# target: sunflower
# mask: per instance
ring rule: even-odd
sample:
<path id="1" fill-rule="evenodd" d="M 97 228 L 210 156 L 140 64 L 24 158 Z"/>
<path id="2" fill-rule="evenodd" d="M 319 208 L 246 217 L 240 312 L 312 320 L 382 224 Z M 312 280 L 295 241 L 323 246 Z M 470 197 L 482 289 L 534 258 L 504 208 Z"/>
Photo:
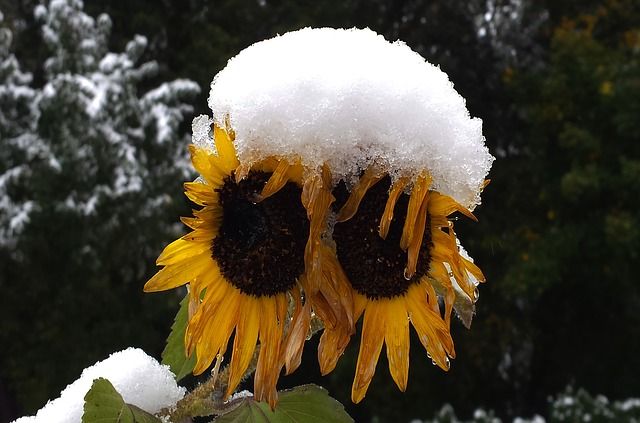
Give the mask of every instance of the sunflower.
<path id="1" fill-rule="evenodd" d="M 343 182 L 334 190 L 342 206 L 337 211 L 337 222 L 333 230 L 337 258 L 353 290 L 354 306 L 353 317 L 356 321 L 363 316 L 361 339 L 355 375 L 352 387 L 352 399 L 356 404 L 363 399 L 373 376 L 383 344 L 385 345 L 391 376 L 401 391 L 406 390 L 409 367 L 409 326 L 413 326 L 431 361 L 445 371 L 449 369 L 449 359 L 456 356 L 450 332 L 450 318 L 453 308 L 463 310 L 463 305 L 469 302 L 473 304 L 477 298 L 476 284 L 484 280 L 482 273 L 470 260 L 461 255 L 450 215 L 456 211 L 476 220 L 472 213 L 449 197 L 430 189 L 431 179 L 425 172 L 412 180 L 408 177 L 391 177 L 375 166 L 369 166 L 349 194 Z M 440 309 L 438 294 L 444 298 L 444 310 Z M 334 352 L 341 353 L 344 347 L 335 347 Z M 410 195 L 404 192 L 411 186 Z"/>
<path id="2" fill-rule="evenodd" d="M 167 246 L 157 260 L 157 264 L 164 267 L 147 282 L 144 288 L 146 292 L 167 290 L 189 283 L 190 316 L 185 336 L 186 354 L 196 353 L 197 360 L 193 374 L 201 374 L 216 360 L 216 370 L 222 360 L 230 338 L 235 332 L 226 396 L 234 391 L 245 374 L 256 348 L 260 344 L 254 383 L 254 396 L 259 400 L 266 400 L 273 408 L 277 400 L 276 383 L 283 365 L 289 373 L 299 365 L 304 342 L 308 334 L 313 304 L 328 321 L 351 319 L 352 302 L 349 289 L 338 290 L 347 293 L 346 300 L 340 300 L 333 284 L 319 284 L 323 269 L 306 271 L 305 250 L 315 250 L 308 246 L 310 222 L 302 202 L 302 168 L 299 163 L 270 157 L 250 166 L 241 165 L 236 155 L 232 133 L 214 125 L 213 130 L 216 153 L 191 144 L 190 149 L 193 166 L 202 176 L 202 181 L 185 183 L 185 195 L 200 208 L 192 216 L 181 220 L 193 231 Z M 312 219 L 311 228 L 317 219 Z"/>

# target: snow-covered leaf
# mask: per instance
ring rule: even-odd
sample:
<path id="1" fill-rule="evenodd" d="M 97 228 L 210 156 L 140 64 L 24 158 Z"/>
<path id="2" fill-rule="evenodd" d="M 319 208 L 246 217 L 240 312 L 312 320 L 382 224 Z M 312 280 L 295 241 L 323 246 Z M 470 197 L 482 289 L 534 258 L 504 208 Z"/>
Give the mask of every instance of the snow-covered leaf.
<path id="1" fill-rule="evenodd" d="M 107 379 L 101 378 L 95 380 L 91 388 L 87 393 L 85 397 L 84 413 L 82 417 L 82 423 L 103 423 L 107 422 L 112 423 L 160 423 L 159 419 L 135 406 L 126 404 L 121 396 Z"/>

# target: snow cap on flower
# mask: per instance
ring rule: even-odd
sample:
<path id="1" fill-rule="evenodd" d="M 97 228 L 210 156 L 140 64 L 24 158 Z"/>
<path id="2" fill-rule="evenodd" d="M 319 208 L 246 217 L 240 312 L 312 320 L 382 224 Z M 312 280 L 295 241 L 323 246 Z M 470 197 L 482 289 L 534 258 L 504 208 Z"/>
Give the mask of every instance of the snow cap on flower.
<path id="1" fill-rule="evenodd" d="M 426 170 L 433 179 L 432 189 L 451 197 L 471 209 L 480 202 L 480 192 L 493 160 L 484 143 L 481 119 L 470 117 L 463 98 L 457 93 L 447 75 L 400 41 L 391 43 L 369 29 L 306 28 L 254 44 L 235 56 L 212 81 L 209 102 L 216 125 L 233 130 L 240 163 L 249 165 L 270 156 L 301 160 L 302 164 L 313 169 L 328 163 L 334 178 L 352 181 L 373 162 L 393 176 L 415 176 Z"/>

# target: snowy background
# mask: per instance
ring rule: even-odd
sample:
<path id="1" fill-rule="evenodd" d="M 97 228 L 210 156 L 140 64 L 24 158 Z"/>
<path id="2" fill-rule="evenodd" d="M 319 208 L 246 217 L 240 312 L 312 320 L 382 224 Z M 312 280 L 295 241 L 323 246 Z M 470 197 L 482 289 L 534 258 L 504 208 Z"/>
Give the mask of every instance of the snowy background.
<path id="1" fill-rule="evenodd" d="M 0 422 L 35 412 L 80 376 L 83 369 L 131 345 L 159 358 L 181 293 L 142 294 L 142 285 L 154 271 L 154 260 L 164 244 L 183 231 L 176 218 L 189 212 L 180 190 L 182 182 L 193 178 L 186 156 L 191 118 L 209 112 L 206 99 L 212 77 L 241 49 L 259 40 L 305 26 L 368 27 L 392 40 L 400 39 L 448 74 L 473 116 L 481 118 L 490 153 L 496 158 L 481 205 L 475 211 L 480 223 L 457 221 L 458 232 L 487 277 L 471 332 L 454 323 L 457 356 L 448 375 L 436 370 L 414 344 L 408 392 L 398 393 L 386 372 L 378 371 L 365 400 L 356 407 L 347 400 L 358 346 L 354 342 L 333 374 L 323 379 L 318 373 L 313 341 L 308 344 L 301 370 L 282 380 L 282 387 L 313 381 L 326 387 L 358 421 L 513 421 L 519 417 L 535 421 L 639 421 L 640 373 L 640 293 L 635 266 L 640 257 L 640 7 L 637 1 L 423 0 L 281 1 L 158 1 L 0 0 L 0 401 Z"/>

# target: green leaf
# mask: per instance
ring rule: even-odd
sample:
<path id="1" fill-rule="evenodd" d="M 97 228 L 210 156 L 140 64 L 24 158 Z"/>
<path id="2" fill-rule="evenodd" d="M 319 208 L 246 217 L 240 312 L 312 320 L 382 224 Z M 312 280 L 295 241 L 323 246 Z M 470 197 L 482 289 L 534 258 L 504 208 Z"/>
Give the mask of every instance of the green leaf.
<path id="1" fill-rule="evenodd" d="M 91 388 L 85 396 L 84 412 L 82 418 L 82 423 L 160 423 L 159 419 L 135 406 L 131 405 L 125 403 L 122 397 L 108 380 L 103 378 L 97 378 L 93 383 Z"/>
<path id="2" fill-rule="evenodd" d="M 134 420 L 135 423 L 158 423 L 162 422 L 158 418 L 134 405 L 127 404 L 128 408 L 130 409 L 133 414 Z"/>
<path id="3" fill-rule="evenodd" d="M 180 380 L 192 372 L 196 362 L 196 356 L 195 352 L 189 357 L 186 356 L 184 341 L 185 334 L 188 318 L 188 312 L 189 294 L 187 294 L 180 304 L 180 308 L 175 318 L 164 350 L 162 353 L 162 364 L 168 365 L 173 373 L 176 375 L 176 381 Z"/>
<path id="4" fill-rule="evenodd" d="M 324 388 L 314 385 L 303 385 L 288 391 L 280 392 L 279 401 L 276 408 L 273 412 L 267 403 L 257 402 L 250 398 L 244 399 L 238 407 L 229 413 L 214 420 L 217 423 L 321 423 L 325 422 L 346 423 L 352 423 L 353 419 L 346 413 L 342 404 L 330 397 Z"/>
<path id="5" fill-rule="evenodd" d="M 101 421 L 129 423 L 134 423 L 133 414 L 120 395 L 109 381 L 103 378 L 95 379 L 91 388 L 85 396 L 84 413 L 82 417 L 82 423 L 91 423 Z"/>

